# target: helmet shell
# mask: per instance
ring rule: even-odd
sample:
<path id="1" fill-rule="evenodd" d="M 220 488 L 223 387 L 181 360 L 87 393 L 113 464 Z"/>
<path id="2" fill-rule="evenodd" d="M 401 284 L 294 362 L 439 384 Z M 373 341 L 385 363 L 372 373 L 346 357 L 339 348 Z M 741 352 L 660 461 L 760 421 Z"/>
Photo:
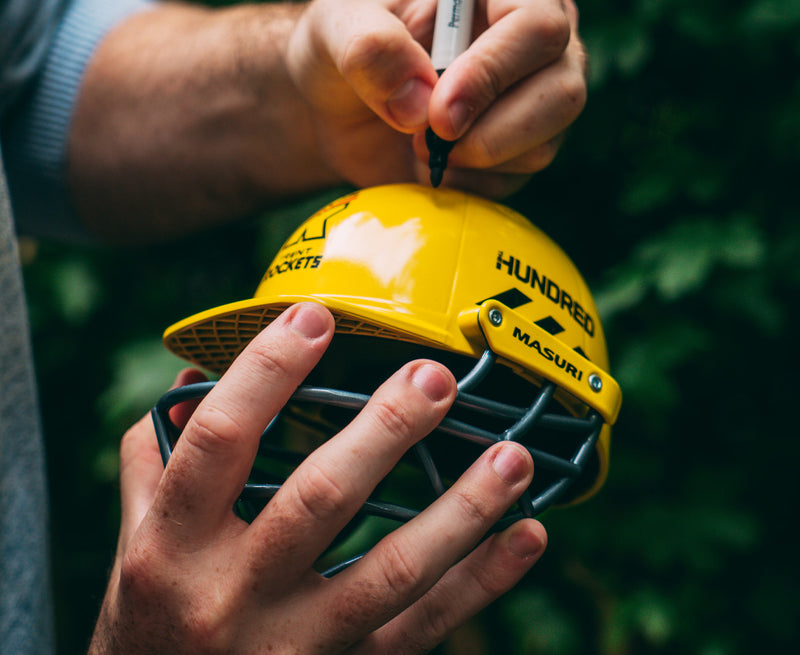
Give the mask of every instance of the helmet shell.
<path id="1" fill-rule="evenodd" d="M 622 394 L 609 373 L 605 338 L 592 296 L 580 273 L 560 247 L 522 215 L 500 204 L 460 191 L 399 184 L 356 191 L 331 202 L 301 224 L 279 250 L 265 272 L 253 298 L 211 309 L 176 323 L 165 331 L 164 342 L 171 351 L 199 366 L 221 374 L 245 346 L 264 327 L 290 305 L 302 301 L 322 302 L 335 315 L 336 332 L 405 341 L 477 359 L 489 347 L 517 374 L 536 385 L 546 378 L 559 385 L 558 400 L 573 415 L 585 414 L 589 406 L 598 411 L 609 425 L 616 419 Z M 606 425 L 598 441 L 598 477 L 592 491 L 601 485 L 606 473 L 610 433 Z M 502 325 L 495 325 L 496 316 L 506 317 Z"/>

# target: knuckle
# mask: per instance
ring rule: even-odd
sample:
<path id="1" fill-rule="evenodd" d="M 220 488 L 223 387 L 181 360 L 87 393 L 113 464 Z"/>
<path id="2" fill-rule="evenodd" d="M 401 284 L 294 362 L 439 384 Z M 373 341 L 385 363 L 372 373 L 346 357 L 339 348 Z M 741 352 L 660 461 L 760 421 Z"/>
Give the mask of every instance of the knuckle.
<path id="1" fill-rule="evenodd" d="M 477 169 L 488 169 L 498 165 L 504 161 L 500 151 L 498 140 L 492 137 L 484 131 L 477 132 L 473 135 L 469 136 L 468 146 L 470 154 L 470 167 Z"/>
<path id="2" fill-rule="evenodd" d="M 386 539 L 381 549 L 380 571 L 386 587 L 398 598 L 406 598 L 413 597 L 421 586 L 422 582 L 421 572 L 398 542 L 390 537 Z"/>
<path id="3" fill-rule="evenodd" d="M 364 32 L 354 35 L 344 47 L 338 66 L 343 76 L 347 79 L 368 77 L 370 72 L 382 70 L 384 62 L 393 62 L 397 59 L 400 52 L 398 40 L 392 30 L 381 29 L 370 32 Z"/>
<path id="4" fill-rule="evenodd" d="M 548 11 L 539 9 L 535 31 L 535 39 L 542 49 L 553 58 L 557 58 L 566 48 L 571 36 L 571 26 L 567 14 L 559 7 L 553 7 Z"/>
<path id="5" fill-rule="evenodd" d="M 162 623 L 165 619 L 169 621 L 170 631 L 178 635 L 187 652 L 219 653 L 228 652 L 224 645 L 231 641 L 230 612 L 220 600 L 221 594 L 204 593 L 190 576 L 181 575 L 174 562 L 166 562 L 153 555 L 155 549 L 147 544 L 140 544 L 135 548 L 130 548 L 121 561 L 119 582 L 121 594 L 127 602 L 145 610 L 155 623 Z M 202 602 L 187 602 L 187 598 L 202 598 Z"/>
<path id="6" fill-rule="evenodd" d="M 135 609 L 133 621 L 170 637 L 170 644 L 178 637 L 183 646 L 180 652 L 199 653 L 228 653 L 234 640 L 236 627 L 231 618 L 237 610 L 237 585 L 229 578 L 225 579 L 224 586 L 217 584 L 208 585 L 193 567 L 187 567 L 175 558 L 177 554 L 161 548 L 157 540 L 140 538 L 121 557 L 119 571 L 119 596 L 127 607 Z"/>
<path id="7" fill-rule="evenodd" d="M 296 497 L 306 512 L 315 519 L 320 521 L 339 514 L 347 507 L 348 495 L 339 483 L 326 472 L 324 468 L 314 462 L 306 461 L 295 473 L 298 478 L 296 487 L 297 491 Z"/>
<path id="8" fill-rule="evenodd" d="M 552 163 L 559 149 L 560 141 L 555 140 L 551 140 L 533 149 L 524 155 L 516 162 L 519 172 L 527 172 L 534 173 L 544 169 Z"/>
<path id="9" fill-rule="evenodd" d="M 575 75 L 563 76 L 560 81 L 560 91 L 562 99 L 561 105 L 563 106 L 566 114 L 570 121 L 578 116 L 585 107 L 587 99 L 587 91 L 586 82 L 584 76 L 579 74 L 573 74 Z"/>
<path id="10" fill-rule="evenodd" d="M 359 33 L 353 36 L 346 45 L 342 53 L 340 64 L 340 69 L 346 76 L 354 71 L 358 71 L 366 64 L 372 61 L 385 50 L 385 43 L 381 34 L 376 32 L 370 33 Z"/>
<path id="11" fill-rule="evenodd" d="M 149 576 L 147 564 L 145 558 L 138 556 L 132 548 L 126 553 L 121 562 L 120 569 L 120 586 L 130 594 L 138 595 L 139 590 L 148 589 L 147 580 Z"/>
<path id="12" fill-rule="evenodd" d="M 183 640 L 187 648 L 186 652 L 199 653 L 224 653 L 230 651 L 226 646 L 231 640 L 229 636 L 230 628 L 228 619 L 212 605 L 201 610 L 197 609 L 193 611 L 185 612 L 181 624 L 185 632 Z"/>
<path id="13" fill-rule="evenodd" d="M 150 597 L 157 597 L 170 588 L 171 582 L 167 577 L 158 575 L 157 571 L 161 570 L 152 554 L 156 551 L 151 545 L 138 543 L 131 546 L 125 553 L 120 562 L 119 577 L 120 587 L 129 598 L 136 600 L 146 600 Z"/>
<path id="14" fill-rule="evenodd" d="M 198 409 L 193 417 L 189 427 L 185 430 L 181 437 L 195 448 L 208 455 L 218 455 L 228 450 L 246 437 L 245 431 L 239 420 L 230 413 L 219 407 L 209 405 Z"/>
<path id="15" fill-rule="evenodd" d="M 468 525 L 485 525 L 494 521 L 494 512 L 491 507 L 481 500 L 480 496 L 472 491 L 465 489 L 458 490 L 453 499 L 456 504 L 456 511 Z"/>
<path id="16" fill-rule="evenodd" d="M 470 567 L 470 572 L 482 594 L 487 598 L 494 598 L 505 592 L 508 586 L 505 576 L 501 575 L 494 568 L 486 566 L 476 566 L 474 565 Z"/>
<path id="17" fill-rule="evenodd" d="M 278 379 L 291 378 L 292 372 L 290 364 L 291 360 L 287 358 L 282 350 L 275 347 L 274 342 L 265 339 L 257 339 L 253 341 L 247 351 L 247 358 L 249 365 L 259 372 L 259 376 L 267 375 L 272 378 Z"/>
<path id="18" fill-rule="evenodd" d="M 407 635 L 411 647 L 408 652 L 415 653 L 421 653 L 428 652 L 432 646 L 442 641 L 448 634 L 452 628 L 445 617 L 447 610 L 445 607 L 433 606 L 422 612 L 419 618 L 418 630 L 416 635 Z"/>
<path id="19" fill-rule="evenodd" d="M 501 56 L 488 57 L 478 65 L 474 66 L 470 72 L 471 83 L 468 95 L 474 113 L 478 114 L 487 107 L 512 84 L 512 80 Z"/>
<path id="20" fill-rule="evenodd" d="M 370 415 L 379 430 L 399 439 L 404 442 L 408 440 L 414 435 L 416 428 L 416 424 L 406 409 L 394 403 L 381 400 L 374 403 L 370 409 Z"/>
<path id="21" fill-rule="evenodd" d="M 490 62 L 479 69 L 480 79 L 479 87 L 482 97 L 482 106 L 488 105 L 497 97 L 511 84 L 511 81 L 505 73 L 502 64 L 502 59 L 498 57 L 487 61 Z"/>

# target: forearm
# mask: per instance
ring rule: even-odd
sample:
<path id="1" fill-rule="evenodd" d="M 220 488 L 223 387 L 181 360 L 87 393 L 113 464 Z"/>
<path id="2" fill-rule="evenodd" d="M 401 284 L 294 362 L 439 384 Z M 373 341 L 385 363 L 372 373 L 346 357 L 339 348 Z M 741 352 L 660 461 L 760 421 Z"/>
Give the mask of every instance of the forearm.
<path id="1" fill-rule="evenodd" d="M 287 73 L 284 55 L 286 42 L 304 5 L 281 4 L 245 5 L 219 10 L 169 3 L 127 19 L 102 41 L 87 69 L 75 109 L 68 151 L 68 179 L 77 211 L 91 230 L 111 237 L 140 240 L 169 236 L 247 214 L 267 203 L 340 181 L 320 160 L 308 109 Z"/>

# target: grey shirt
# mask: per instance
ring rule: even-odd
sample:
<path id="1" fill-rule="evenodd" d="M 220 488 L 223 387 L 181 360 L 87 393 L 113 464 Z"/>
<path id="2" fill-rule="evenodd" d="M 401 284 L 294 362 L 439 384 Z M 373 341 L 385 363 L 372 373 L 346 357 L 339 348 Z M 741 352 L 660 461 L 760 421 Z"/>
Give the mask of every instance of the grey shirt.
<path id="1" fill-rule="evenodd" d="M 0 164 L 0 653 L 47 653 L 52 651 L 51 609 L 47 544 L 47 506 L 45 490 L 44 461 L 37 408 L 31 352 L 20 267 L 11 219 L 11 209 L 1 161 Z"/>
<path id="2" fill-rule="evenodd" d="M 0 653 L 11 655 L 45 654 L 54 652 L 47 530 L 47 499 L 44 460 L 25 301 L 12 206 L 16 213 L 17 227 L 63 234 L 77 229 L 64 183 L 65 147 L 71 111 L 83 71 L 100 38 L 120 19 L 145 6 L 148 0 L 37 0 L 0 0 L 0 235 Z"/>

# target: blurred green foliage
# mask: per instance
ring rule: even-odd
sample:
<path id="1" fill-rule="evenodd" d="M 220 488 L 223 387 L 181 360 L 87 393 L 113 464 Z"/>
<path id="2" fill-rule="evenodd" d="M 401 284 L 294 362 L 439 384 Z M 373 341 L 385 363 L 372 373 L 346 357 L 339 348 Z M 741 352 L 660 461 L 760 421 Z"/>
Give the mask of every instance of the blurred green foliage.
<path id="1" fill-rule="evenodd" d="M 797 652 L 798 624 L 795 467 L 800 457 L 800 435 L 792 413 L 796 395 L 800 230 L 796 176 L 800 144 L 800 0 L 603 0 L 581 4 L 581 29 L 591 57 L 589 102 L 554 164 L 509 202 L 561 243 L 595 291 L 609 341 L 614 373 L 625 391 L 624 409 L 613 436 L 611 473 L 602 494 L 584 505 L 544 515 L 550 538 L 548 553 L 523 583 L 470 626 L 472 653 L 482 643 L 487 653 L 538 655 L 673 653 L 705 655 Z M 117 443 L 125 428 L 149 408 L 183 365 L 160 347 L 160 331 L 168 324 L 198 310 L 250 296 L 271 255 L 292 226 L 336 191 L 221 232 L 146 250 L 113 252 L 48 244 L 27 244 L 27 281 L 48 444 L 59 635 L 62 653 L 81 653 L 88 639 L 113 553 L 118 510 Z"/>

